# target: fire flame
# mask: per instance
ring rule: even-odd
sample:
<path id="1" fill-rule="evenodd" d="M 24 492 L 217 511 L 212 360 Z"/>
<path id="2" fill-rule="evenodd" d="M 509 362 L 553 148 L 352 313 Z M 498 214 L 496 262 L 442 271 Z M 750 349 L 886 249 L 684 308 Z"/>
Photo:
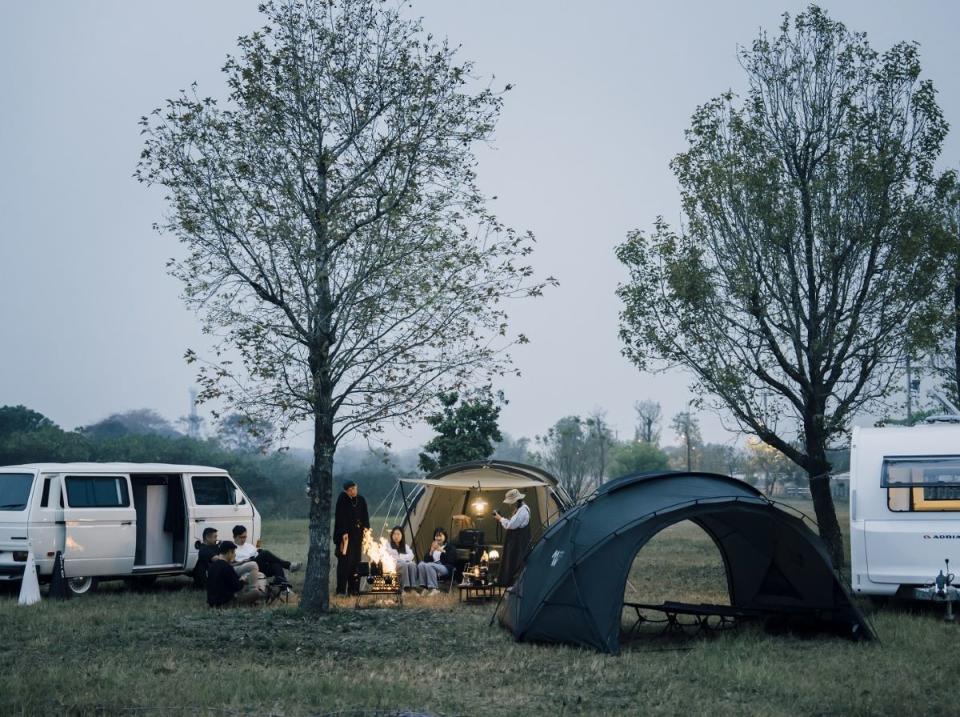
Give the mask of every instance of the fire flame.
<path id="1" fill-rule="evenodd" d="M 378 541 L 374 540 L 371 530 L 369 528 L 364 530 L 362 545 L 363 550 L 366 554 L 371 562 L 380 563 L 384 574 L 388 573 L 392 574 L 396 573 L 396 562 L 392 555 L 388 552 L 389 540 L 384 537 L 380 537 Z"/>

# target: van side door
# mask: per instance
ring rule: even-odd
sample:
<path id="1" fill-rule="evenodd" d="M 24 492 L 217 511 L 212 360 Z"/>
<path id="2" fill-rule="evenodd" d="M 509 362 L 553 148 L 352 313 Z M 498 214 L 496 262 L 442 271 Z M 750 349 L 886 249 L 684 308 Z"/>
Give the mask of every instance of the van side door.
<path id="1" fill-rule="evenodd" d="M 133 570 L 136 541 L 136 517 L 129 476 L 116 474 L 108 475 L 68 474 L 62 477 L 64 500 L 63 514 L 65 523 L 64 568 L 66 577 L 106 576 L 129 575 Z"/>
<path id="2" fill-rule="evenodd" d="M 189 540 L 190 556 L 187 566 L 188 570 L 195 563 L 197 550 L 195 546 L 195 541 L 202 541 L 202 535 L 205 528 L 215 528 L 218 532 L 219 540 L 232 540 L 232 530 L 235 525 L 245 525 L 253 540 L 253 507 L 228 475 L 224 474 L 194 474 L 186 475 L 187 491 L 191 498 L 188 502 L 188 511 L 191 528 L 191 535 Z"/>

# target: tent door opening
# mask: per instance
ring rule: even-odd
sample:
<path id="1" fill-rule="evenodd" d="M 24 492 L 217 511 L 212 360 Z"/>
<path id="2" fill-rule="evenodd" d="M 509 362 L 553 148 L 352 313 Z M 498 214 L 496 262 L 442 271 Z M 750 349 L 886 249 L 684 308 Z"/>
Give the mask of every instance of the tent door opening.
<path id="1" fill-rule="evenodd" d="M 665 527 L 644 543 L 635 554 L 627 576 L 621 612 L 621 633 L 625 640 L 643 632 L 729 627 L 734 624 L 734 611 L 730 610 L 731 602 L 728 569 L 718 546 L 709 533 L 695 521 L 685 520 Z"/>
<path id="2" fill-rule="evenodd" d="M 133 474 L 131 478 L 134 505 L 136 513 L 136 543 L 133 570 L 182 567 L 186 557 L 186 538 L 187 526 L 182 476 L 178 475 L 147 474 L 141 475 Z"/>

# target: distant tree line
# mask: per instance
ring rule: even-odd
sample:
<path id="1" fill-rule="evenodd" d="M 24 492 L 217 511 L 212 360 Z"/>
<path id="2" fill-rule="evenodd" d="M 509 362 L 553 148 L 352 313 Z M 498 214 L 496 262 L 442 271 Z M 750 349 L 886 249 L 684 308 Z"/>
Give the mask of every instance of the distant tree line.
<path id="1" fill-rule="evenodd" d="M 308 451 L 269 451 L 263 441 L 270 433 L 269 426 L 251 426 L 233 413 L 218 422 L 212 434 L 203 438 L 192 438 L 183 434 L 153 409 L 140 409 L 114 414 L 98 422 L 72 430 L 64 430 L 48 417 L 24 406 L 1 406 L 0 411 L 0 466 L 39 462 L 151 462 L 215 466 L 227 470 L 256 504 L 266 518 L 304 518 L 308 512 L 304 497 L 310 465 Z M 346 446 L 338 454 L 334 472 L 338 480 L 351 479 L 359 483 L 372 508 L 376 507 L 394 487 L 398 472 L 412 470 L 414 457 Z"/>

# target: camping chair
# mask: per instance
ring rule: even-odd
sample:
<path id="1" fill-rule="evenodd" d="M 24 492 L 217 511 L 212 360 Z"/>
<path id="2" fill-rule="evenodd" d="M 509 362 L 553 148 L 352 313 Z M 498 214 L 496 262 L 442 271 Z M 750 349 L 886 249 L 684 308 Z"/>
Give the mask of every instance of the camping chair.
<path id="1" fill-rule="evenodd" d="M 457 583 L 457 574 L 462 572 L 458 565 L 455 565 L 450 571 L 447 576 L 442 577 L 438 577 L 438 584 L 444 581 L 448 581 L 447 590 L 448 594 L 452 594 L 454 587 Z"/>

